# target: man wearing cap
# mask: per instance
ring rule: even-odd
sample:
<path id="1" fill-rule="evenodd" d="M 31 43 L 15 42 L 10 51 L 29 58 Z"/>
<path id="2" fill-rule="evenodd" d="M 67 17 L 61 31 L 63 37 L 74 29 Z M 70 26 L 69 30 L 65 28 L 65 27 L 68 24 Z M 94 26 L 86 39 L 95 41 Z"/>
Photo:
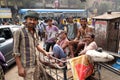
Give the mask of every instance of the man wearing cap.
<path id="1" fill-rule="evenodd" d="M 19 76 L 23 77 L 24 79 L 25 80 L 48 80 L 46 76 L 45 75 L 37 74 L 38 75 L 42 75 L 38 78 L 40 79 L 33 79 L 35 78 L 34 76 L 37 64 L 36 49 L 45 55 L 48 56 L 47 52 L 41 48 L 41 46 L 39 44 L 39 39 L 36 28 L 35 28 L 38 23 L 39 14 L 34 11 L 27 11 L 24 17 L 25 21 L 25 26 L 22 28 L 18 30 L 14 33 L 14 37 L 13 50 L 13 54 L 15 58 L 18 69 L 18 72 Z M 41 70 L 44 71 L 44 70 L 41 65 Z M 44 72 L 41 73 L 44 74 Z"/>

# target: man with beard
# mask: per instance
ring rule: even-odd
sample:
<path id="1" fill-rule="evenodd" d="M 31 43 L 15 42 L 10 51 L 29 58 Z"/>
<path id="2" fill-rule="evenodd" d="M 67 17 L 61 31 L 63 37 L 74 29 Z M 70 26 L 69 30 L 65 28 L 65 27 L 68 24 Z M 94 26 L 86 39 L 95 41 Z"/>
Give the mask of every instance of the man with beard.
<path id="1" fill-rule="evenodd" d="M 72 54 L 77 55 L 75 54 L 79 53 L 80 49 L 84 48 L 84 44 L 81 42 L 84 42 L 83 37 L 84 39 L 84 36 L 88 33 L 93 33 L 93 29 L 87 26 L 87 18 L 81 18 L 81 19 L 80 23 L 81 21 L 81 26 L 78 31 L 77 36 L 74 40 L 69 42 L 70 51 L 72 55 L 74 55 Z M 77 50 L 74 49 L 75 47 L 76 49 Z M 75 50 L 75 51 L 74 52 L 74 50 Z M 72 57 L 73 57 L 74 56 L 72 56 Z"/>
<path id="2" fill-rule="evenodd" d="M 37 63 L 37 56 L 36 54 L 37 50 L 44 54 L 44 55 L 48 56 L 47 52 L 41 48 L 40 44 L 39 43 L 39 38 L 37 33 L 38 31 L 36 29 L 36 25 L 38 24 L 39 14 L 34 11 L 27 11 L 24 17 L 25 21 L 25 26 L 22 28 L 18 30 L 14 33 L 14 37 L 13 50 L 13 54 L 15 58 L 18 69 L 18 72 L 19 76 L 23 77 L 24 79 L 25 80 L 49 80 L 46 76 L 45 72 L 41 64 L 39 66 Z M 39 72 L 35 72 L 38 67 L 38 65 L 40 70 L 39 71 L 41 70 L 41 73 Z M 34 77 L 37 75 L 38 77 L 39 78 Z M 35 73 L 39 73 L 37 74 Z"/>

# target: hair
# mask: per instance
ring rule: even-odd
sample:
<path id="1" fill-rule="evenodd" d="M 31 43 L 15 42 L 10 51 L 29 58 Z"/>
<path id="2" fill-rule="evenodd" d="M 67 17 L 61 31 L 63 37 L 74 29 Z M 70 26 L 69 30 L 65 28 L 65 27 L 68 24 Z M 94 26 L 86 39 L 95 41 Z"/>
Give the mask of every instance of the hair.
<path id="1" fill-rule="evenodd" d="M 36 12 L 32 10 L 28 10 L 24 15 L 24 19 L 25 19 L 29 18 L 27 17 L 34 18 L 37 20 L 39 19 L 39 14 Z"/>
<path id="2" fill-rule="evenodd" d="M 48 21 L 49 20 L 45 19 L 44 22 L 47 23 Z"/>
<path id="3" fill-rule="evenodd" d="M 73 16 L 69 16 L 68 19 L 73 19 Z"/>
<path id="4" fill-rule="evenodd" d="M 87 18 L 84 17 L 79 20 L 85 20 L 87 23 Z"/>
<path id="5" fill-rule="evenodd" d="M 52 18 L 49 17 L 47 20 L 48 21 L 52 21 Z"/>
<path id="6" fill-rule="evenodd" d="M 59 34 L 64 33 L 66 35 L 67 35 L 67 31 L 62 30 L 61 29 Z"/>
<path id="7" fill-rule="evenodd" d="M 86 35 L 90 35 L 91 37 L 91 38 L 95 39 L 95 34 L 91 33 L 87 33 Z"/>

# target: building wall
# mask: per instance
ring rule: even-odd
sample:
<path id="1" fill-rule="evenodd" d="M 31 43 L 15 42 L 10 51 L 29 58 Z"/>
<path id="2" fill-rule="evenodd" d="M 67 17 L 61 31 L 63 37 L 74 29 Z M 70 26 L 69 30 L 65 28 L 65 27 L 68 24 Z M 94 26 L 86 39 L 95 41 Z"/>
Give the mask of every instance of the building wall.
<path id="1" fill-rule="evenodd" d="M 15 6 L 15 5 L 19 7 L 28 8 L 54 8 L 54 4 L 55 0 L 0 0 L 0 6 L 5 6 L 3 7 L 11 6 Z M 60 7 L 58 8 L 79 8 L 80 2 L 80 0 L 58 0 L 60 4 Z"/>

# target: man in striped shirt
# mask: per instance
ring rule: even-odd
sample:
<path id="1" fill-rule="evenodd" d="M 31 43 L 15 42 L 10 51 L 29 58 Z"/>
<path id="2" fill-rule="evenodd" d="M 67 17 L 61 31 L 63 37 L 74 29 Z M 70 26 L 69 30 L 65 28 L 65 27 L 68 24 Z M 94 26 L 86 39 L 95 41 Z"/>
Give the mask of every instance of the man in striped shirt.
<path id="1" fill-rule="evenodd" d="M 47 52 L 41 48 L 41 46 L 39 44 L 39 40 L 36 28 L 35 28 L 38 23 L 39 14 L 33 11 L 29 11 L 25 14 L 24 18 L 26 22 L 24 27 L 18 30 L 14 33 L 14 37 L 13 50 L 13 54 L 15 57 L 16 62 L 17 64 L 19 77 L 20 76 L 24 78 L 24 80 L 48 80 L 46 76 L 44 75 L 42 74 L 44 74 L 44 70 L 42 66 L 41 67 L 41 74 L 38 75 L 42 75 L 38 78 L 40 79 L 34 79 L 34 76 L 37 64 L 36 49 L 41 52 L 45 55 L 48 56 Z"/>

